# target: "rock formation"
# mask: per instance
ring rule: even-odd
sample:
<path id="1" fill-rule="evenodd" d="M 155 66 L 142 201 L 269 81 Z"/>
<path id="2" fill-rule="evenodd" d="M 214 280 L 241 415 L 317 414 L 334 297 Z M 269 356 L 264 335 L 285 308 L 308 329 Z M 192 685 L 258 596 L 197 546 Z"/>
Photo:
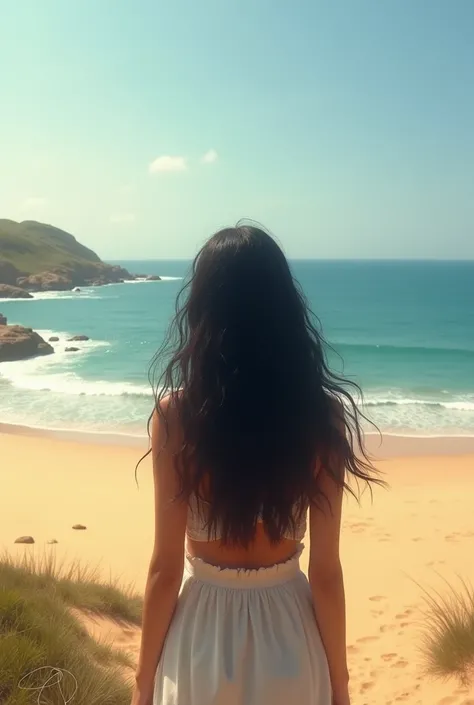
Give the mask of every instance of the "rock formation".
<path id="1" fill-rule="evenodd" d="M 105 263 L 91 250 L 81 244 L 70 234 L 52 226 L 32 221 L 18 223 L 8 220 L 0 220 L 0 285 L 11 287 L 20 287 L 24 292 L 0 293 L 0 297 L 17 298 L 28 298 L 27 292 L 76 290 L 86 286 L 100 286 L 136 278 L 122 267 Z"/>
<path id="2" fill-rule="evenodd" d="M 17 280 L 17 285 L 25 290 L 34 291 L 66 291 L 71 289 L 72 287 L 71 279 L 64 273 L 50 272 L 43 272 L 38 274 L 27 276 L 29 277 L 19 277 Z"/>
<path id="3" fill-rule="evenodd" d="M 29 536 L 21 536 L 14 541 L 14 543 L 19 544 L 34 544 L 35 542 L 33 537 Z"/>
<path id="4" fill-rule="evenodd" d="M 19 287 L 7 284 L 0 283 L 0 298 L 17 299 L 29 299 L 33 298 L 31 294 Z"/>
<path id="5" fill-rule="evenodd" d="M 53 347 L 43 340 L 40 335 L 31 329 L 20 326 L 11 326 L 5 325 L 0 327 L 0 362 L 24 360 L 32 357 L 48 355 L 54 353 Z"/>

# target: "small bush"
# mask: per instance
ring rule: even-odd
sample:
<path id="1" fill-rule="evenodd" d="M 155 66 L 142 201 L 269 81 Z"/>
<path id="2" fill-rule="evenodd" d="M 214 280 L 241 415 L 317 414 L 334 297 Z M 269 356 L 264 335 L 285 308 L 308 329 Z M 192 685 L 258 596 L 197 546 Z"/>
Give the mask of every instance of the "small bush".
<path id="1" fill-rule="evenodd" d="M 443 595 L 436 591 L 429 592 L 425 590 L 425 600 L 427 607 L 426 615 L 425 630 L 422 647 L 427 672 L 432 676 L 444 679 L 451 677 L 455 677 L 464 685 L 470 684 L 473 680 L 474 670 L 474 589 L 465 580 L 460 580 L 460 586 L 456 588 L 448 584 L 447 592 Z"/>
<path id="2" fill-rule="evenodd" d="M 18 562 L 7 556 L 0 558 L 0 701 L 4 705 L 35 705 L 39 702 L 49 705 L 63 705 L 68 701 L 77 705 L 129 705 L 132 690 L 124 675 L 124 667 L 134 665 L 128 655 L 92 638 L 73 613 L 72 607 L 137 624 L 140 618 L 141 599 L 129 589 L 123 593 L 116 583 L 100 581 L 97 573 L 77 564 L 66 568 L 65 564 L 58 566 L 53 558 L 38 559 L 27 554 Z"/>

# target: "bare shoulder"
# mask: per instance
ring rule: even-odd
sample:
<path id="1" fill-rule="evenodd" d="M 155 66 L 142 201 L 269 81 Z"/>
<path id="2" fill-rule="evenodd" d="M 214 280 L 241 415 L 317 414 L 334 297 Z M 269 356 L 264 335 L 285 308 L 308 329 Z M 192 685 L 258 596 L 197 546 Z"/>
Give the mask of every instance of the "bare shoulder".
<path id="1" fill-rule="evenodd" d="M 179 409 L 178 407 L 179 399 L 170 394 L 165 396 L 160 400 L 153 413 L 152 424 L 152 441 L 155 448 L 162 449 L 166 446 L 170 446 L 174 447 L 180 437 L 180 428 Z"/>

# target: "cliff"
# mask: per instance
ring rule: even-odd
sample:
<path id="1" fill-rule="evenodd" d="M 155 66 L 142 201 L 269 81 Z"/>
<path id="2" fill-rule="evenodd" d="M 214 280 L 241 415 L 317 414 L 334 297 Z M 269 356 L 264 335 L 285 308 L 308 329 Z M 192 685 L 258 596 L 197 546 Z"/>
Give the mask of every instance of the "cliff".
<path id="1" fill-rule="evenodd" d="M 82 286 L 98 286 L 134 278 L 127 270 L 103 262 L 97 254 L 77 241 L 73 235 L 55 227 L 33 221 L 26 221 L 19 223 L 9 220 L 0 220 L 0 283 L 12 287 L 19 287 L 25 291 L 56 291 L 67 290 Z"/>

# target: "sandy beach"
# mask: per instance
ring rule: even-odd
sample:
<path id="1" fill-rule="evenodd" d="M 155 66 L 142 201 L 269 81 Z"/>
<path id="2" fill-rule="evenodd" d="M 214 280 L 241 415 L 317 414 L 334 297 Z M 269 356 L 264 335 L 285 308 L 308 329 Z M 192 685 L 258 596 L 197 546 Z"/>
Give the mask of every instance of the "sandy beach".
<path id="1" fill-rule="evenodd" d="M 342 541 L 342 556 L 346 580 L 349 656 L 353 705 L 390 705 L 398 702 L 413 705 L 474 705 L 474 692 L 454 682 L 438 683 L 425 676 L 420 647 L 424 608 L 422 588 L 443 588 L 443 578 L 454 582 L 458 574 L 474 583 L 472 499 L 474 495 L 474 439 L 407 439 L 391 437 L 379 448 L 374 438 L 370 440 L 371 449 L 381 458 L 378 464 L 391 488 L 374 490 L 373 503 L 366 492 L 359 507 L 352 499 L 346 501 Z M 143 590 L 153 537 L 153 512 L 151 466 L 147 459 L 140 467 L 137 488 L 133 471 L 141 453 L 140 443 L 114 442 L 104 436 L 101 443 L 31 432 L 26 429 L 3 427 L 0 431 L 0 463 L 2 482 L 0 497 L 0 548 L 15 553 L 53 551 L 61 558 L 99 565 L 105 577 L 110 575 Z M 139 631 L 96 620 L 93 629 L 136 653 Z M 23 535 L 34 536 L 35 546 L 13 545 L 16 538 Z M 86 531 L 74 531 L 71 527 L 78 522 L 88 527 Z M 50 539 L 57 539 L 57 546 L 46 545 Z M 302 568 L 306 567 L 308 554 L 305 550 Z"/>

